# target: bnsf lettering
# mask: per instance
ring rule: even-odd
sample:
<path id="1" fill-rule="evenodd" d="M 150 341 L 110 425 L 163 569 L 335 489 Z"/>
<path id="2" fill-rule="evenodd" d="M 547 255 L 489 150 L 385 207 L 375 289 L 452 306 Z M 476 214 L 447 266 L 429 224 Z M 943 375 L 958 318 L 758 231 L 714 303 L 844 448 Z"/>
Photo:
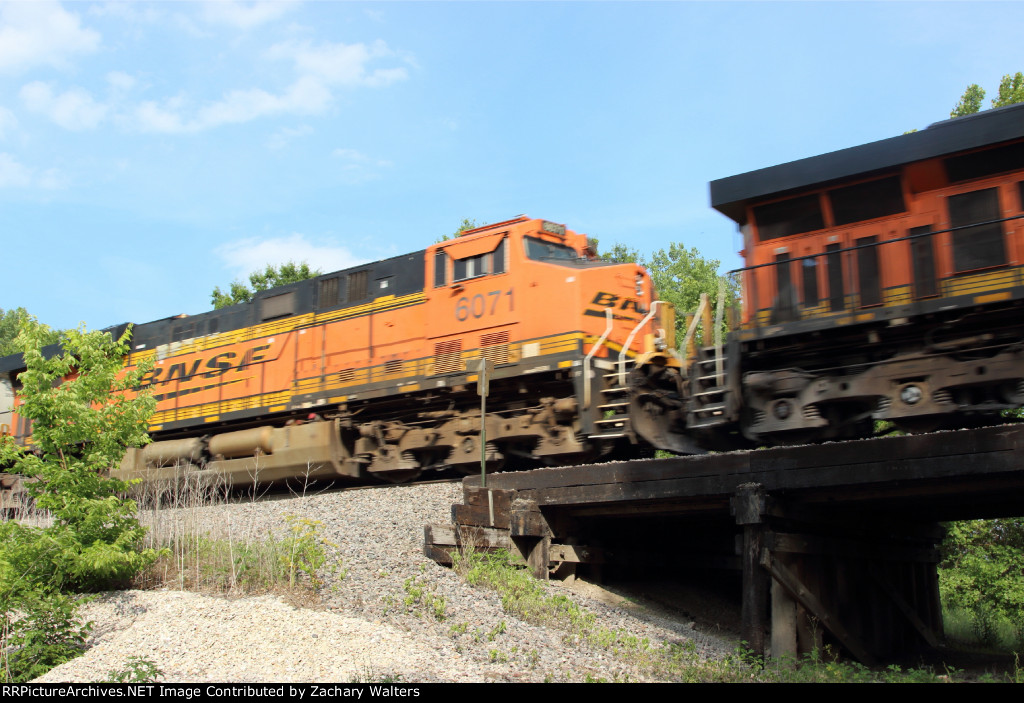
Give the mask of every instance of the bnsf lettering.
<path id="1" fill-rule="evenodd" d="M 225 352 L 215 356 L 207 361 L 206 368 L 213 369 L 204 374 L 204 377 L 211 378 L 222 374 L 228 371 L 231 367 L 231 360 L 237 356 L 235 352 Z"/>
<path id="2" fill-rule="evenodd" d="M 271 345 L 262 345 L 248 349 L 239 361 L 237 352 L 222 352 L 206 360 L 198 359 L 190 363 L 185 362 L 173 364 L 168 367 L 155 367 L 144 376 L 141 382 L 141 387 L 176 381 L 182 382 L 190 380 L 197 376 L 204 378 L 213 378 L 224 374 L 233 369 L 237 372 L 252 364 L 265 360 L 268 356 L 264 353 L 269 349 Z"/>
<path id="3" fill-rule="evenodd" d="M 595 296 L 591 304 L 602 308 L 615 307 L 620 299 L 618 295 L 603 291 L 599 291 Z M 636 299 L 626 298 L 618 305 L 618 309 L 624 311 L 631 310 L 635 312 L 640 313 L 639 303 Z"/>

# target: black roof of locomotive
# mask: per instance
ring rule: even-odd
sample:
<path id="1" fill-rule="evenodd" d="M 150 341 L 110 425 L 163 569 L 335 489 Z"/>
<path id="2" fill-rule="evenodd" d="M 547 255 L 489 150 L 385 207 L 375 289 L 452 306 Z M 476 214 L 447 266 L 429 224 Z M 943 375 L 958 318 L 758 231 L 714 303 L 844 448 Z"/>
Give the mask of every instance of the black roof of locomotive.
<path id="1" fill-rule="evenodd" d="M 399 296 L 422 291 L 424 287 L 426 249 L 323 274 L 313 278 L 288 284 L 256 293 L 252 302 L 245 302 L 195 315 L 180 315 L 134 325 L 131 343 L 134 349 L 144 349 L 189 338 L 228 331 L 256 325 L 267 320 L 260 318 L 260 304 L 262 300 L 289 292 L 295 292 L 295 310 L 287 316 L 364 305 L 379 295 L 380 289 L 374 289 L 371 285 L 385 278 L 389 279 L 388 294 Z M 338 300 L 327 306 L 317 300 L 319 281 L 362 271 L 367 272 L 367 288 L 363 297 L 355 300 Z M 21 352 L 0 358 L 0 373 L 18 372 L 26 367 Z M 62 352 L 60 343 L 43 347 L 44 358 L 51 358 Z M 125 330 L 129 323 L 122 323 L 102 330 L 111 334 L 116 340 Z"/>
<path id="2" fill-rule="evenodd" d="M 746 221 L 745 207 L 750 201 L 851 177 L 894 168 L 909 163 L 977 148 L 1024 137 L 1024 103 L 984 111 L 968 116 L 936 122 L 923 130 L 837 151 L 716 180 L 710 183 L 711 206 L 741 225 Z"/>

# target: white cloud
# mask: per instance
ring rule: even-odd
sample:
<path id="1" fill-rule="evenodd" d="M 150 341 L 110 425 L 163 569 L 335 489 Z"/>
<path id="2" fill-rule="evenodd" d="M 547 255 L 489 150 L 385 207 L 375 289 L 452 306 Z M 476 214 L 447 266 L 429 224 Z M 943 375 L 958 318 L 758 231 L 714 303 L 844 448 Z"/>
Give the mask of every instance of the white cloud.
<path id="1" fill-rule="evenodd" d="M 78 16 L 63 9 L 58 3 L 41 0 L 30 2 L 0 2 L 0 71 L 19 71 L 41 64 L 61 68 L 68 66 L 70 57 L 95 52 L 100 44 L 101 38 L 99 32 L 81 27 Z"/>
<path id="2" fill-rule="evenodd" d="M 391 162 L 386 160 L 374 159 L 354 149 L 342 148 L 336 148 L 331 155 L 348 163 L 348 167 L 355 167 L 364 165 L 368 166 L 387 167 L 392 166 Z"/>
<path id="3" fill-rule="evenodd" d="M 313 129 L 310 125 L 303 124 L 295 128 L 284 127 L 279 129 L 268 139 L 267 144 L 268 148 L 275 150 L 283 149 L 292 141 L 297 138 L 308 135 L 313 133 Z"/>
<path id="4" fill-rule="evenodd" d="M 23 165 L 8 153 L 0 152 L 0 188 L 36 187 L 46 189 L 56 189 L 64 186 L 65 180 L 57 170 L 50 169 L 38 174 L 32 169 Z"/>
<path id="5" fill-rule="evenodd" d="M 88 92 L 77 88 L 56 95 L 48 84 L 38 81 L 24 85 L 19 94 L 26 107 L 31 111 L 43 114 L 57 124 L 67 129 L 75 131 L 95 128 L 105 118 L 108 108 L 104 105 L 96 102 Z"/>
<path id="6" fill-rule="evenodd" d="M 346 248 L 341 246 L 317 244 L 309 241 L 303 234 L 294 233 L 289 236 L 265 239 L 247 238 L 226 243 L 216 248 L 215 253 L 224 263 L 227 269 L 234 271 L 238 276 L 246 276 L 253 272 L 261 270 L 268 264 L 279 265 L 288 261 L 307 262 L 311 268 L 329 272 L 358 265 L 367 262 L 366 258 L 357 257 Z"/>
<path id="7" fill-rule="evenodd" d="M 293 61 L 298 78 L 282 92 L 277 94 L 258 88 L 230 91 L 218 100 L 199 107 L 192 116 L 185 115 L 184 102 L 179 99 L 161 102 L 149 101 L 142 103 L 135 111 L 136 124 L 141 131 L 175 133 L 193 133 L 229 124 L 238 124 L 273 115 L 320 115 L 329 108 L 333 95 L 331 88 L 360 86 L 379 87 L 407 78 L 407 71 L 401 67 L 370 69 L 368 65 L 375 60 L 395 57 L 394 53 L 381 41 L 371 45 L 327 43 L 315 47 L 306 42 L 276 44 L 266 53 L 270 59 Z"/>
<path id="8" fill-rule="evenodd" d="M 276 20 L 288 12 L 294 7 L 294 3 L 275 0 L 271 2 L 261 1 L 244 3 L 231 0 L 214 0 L 204 3 L 202 14 L 204 21 L 213 24 L 225 24 L 243 30 L 247 30 L 265 23 Z"/>
<path id="9" fill-rule="evenodd" d="M 327 84 L 349 86 L 383 86 L 408 77 L 407 71 L 402 67 L 369 70 L 368 65 L 373 60 L 393 58 L 397 55 L 379 40 L 369 45 L 361 43 L 349 44 L 327 42 L 314 46 L 309 41 L 280 43 L 271 47 L 267 54 L 272 58 L 292 60 L 300 74 L 322 80 Z"/>

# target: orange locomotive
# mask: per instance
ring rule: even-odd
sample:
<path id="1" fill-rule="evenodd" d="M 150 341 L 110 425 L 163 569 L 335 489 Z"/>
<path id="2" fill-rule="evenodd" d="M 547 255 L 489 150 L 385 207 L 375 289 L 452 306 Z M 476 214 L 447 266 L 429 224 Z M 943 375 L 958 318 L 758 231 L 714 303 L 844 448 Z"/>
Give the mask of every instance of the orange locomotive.
<path id="1" fill-rule="evenodd" d="M 261 292 L 253 302 L 189 317 L 183 316 L 135 326 L 128 366 L 150 358 L 154 365 L 143 382 L 159 401 L 149 429 L 155 442 L 142 449 L 130 450 L 121 467 L 125 476 L 170 477 L 186 467 L 223 474 L 235 482 L 274 481 L 300 476 L 410 480 L 425 469 L 448 468 L 479 470 L 481 459 L 480 399 L 477 393 L 481 359 L 491 362 L 484 447 L 488 469 L 595 458 L 618 449 L 647 446 L 631 423 L 625 391 L 616 391 L 614 369 L 660 332 L 647 271 L 635 264 L 610 264 L 597 259 L 585 238 L 556 223 L 522 217 L 469 231 L 421 251 Z M 27 430 L 15 418 L 14 433 L 23 440 Z"/>
<path id="2" fill-rule="evenodd" d="M 736 221 L 744 237 L 746 267 L 741 271 L 745 309 L 742 327 L 732 336 L 725 383 L 714 411 L 702 414 L 700 398 L 693 396 L 688 429 L 708 442 L 730 430 L 754 442 L 798 442 L 870 434 L 874 420 L 886 420 L 911 431 L 989 421 L 1024 401 L 1024 103 L 938 123 L 914 133 L 715 181 L 711 185 L 712 206 Z"/>

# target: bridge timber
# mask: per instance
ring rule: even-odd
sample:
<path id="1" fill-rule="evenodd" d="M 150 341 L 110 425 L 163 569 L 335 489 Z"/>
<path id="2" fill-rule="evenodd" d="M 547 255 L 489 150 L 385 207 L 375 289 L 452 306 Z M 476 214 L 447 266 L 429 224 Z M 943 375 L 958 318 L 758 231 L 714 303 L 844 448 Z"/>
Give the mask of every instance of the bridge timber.
<path id="1" fill-rule="evenodd" d="M 1024 515 L 1024 424 L 753 451 L 600 464 L 488 475 L 485 488 L 479 476 L 464 479 L 464 503 L 452 506 L 453 524 L 425 526 L 425 553 L 436 561 L 451 564 L 451 552 L 469 544 L 479 549 L 508 548 L 521 554 L 537 578 L 572 578 L 578 570 L 645 569 L 681 573 L 704 569 L 742 574 L 742 637 L 755 652 L 773 656 L 796 655 L 831 642 L 866 664 L 907 656 L 939 645 L 944 640 L 937 572 L 943 521 Z"/>

